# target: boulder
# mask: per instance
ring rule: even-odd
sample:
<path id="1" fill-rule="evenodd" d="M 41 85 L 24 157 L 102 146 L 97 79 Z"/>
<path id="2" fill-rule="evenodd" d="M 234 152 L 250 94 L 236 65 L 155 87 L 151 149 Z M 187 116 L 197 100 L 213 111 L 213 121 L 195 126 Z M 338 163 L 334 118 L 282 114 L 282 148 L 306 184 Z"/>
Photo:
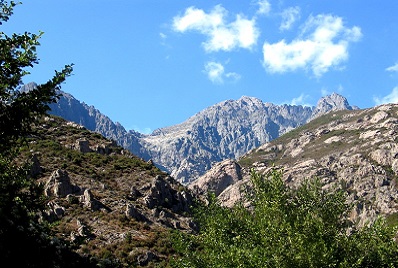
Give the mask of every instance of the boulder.
<path id="1" fill-rule="evenodd" d="M 32 163 L 31 169 L 30 171 L 30 175 L 33 177 L 35 177 L 41 173 L 43 169 L 42 168 L 39 161 L 38 156 L 37 154 L 33 154 L 31 159 Z"/>
<path id="2" fill-rule="evenodd" d="M 159 258 L 155 253 L 151 251 L 147 251 L 146 253 L 141 255 L 137 257 L 137 264 L 140 266 L 147 266 L 151 261 L 158 260 Z"/>
<path id="3" fill-rule="evenodd" d="M 99 201 L 95 199 L 92 193 L 89 189 L 86 189 L 83 194 L 84 195 L 80 196 L 80 202 L 84 204 L 83 205 L 93 211 L 96 211 L 102 209 L 106 209 L 106 207 Z"/>
<path id="4" fill-rule="evenodd" d="M 90 149 L 90 145 L 88 140 L 84 138 L 83 138 L 76 140 L 75 146 L 75 150 L 76 150 L 82 153 L 87 153 L 93 151 Z"/>
<path id="5" fill-rule="evenodd" d="M 51 202 L 47 203 L 47 208 L 43 213 L 43 218 L 49 222 L 53 222 L 56 221 L 60 219 L 64 216 L 65 212 L 65 208 L 59 205 L 54 201 L 49 201 Z"/>
<path id="6" fill-rule="evenodd" d="M 133 218 L 138 221 L 147 221 L 146 217 L 140 212 L 134 204 L 132 204 L 128 203 L 126 209 L 125 214 L 127 218 Z"/>
<path id="7" fill-rule="evenodd" d="M 148 208 L 152 209 L 156 207 L 161 207 L 171 209 L 173 212 L 178 213 L 189 211 L 189 209 L 192 204 L 192 195 L 188 192 L 183 191 L 179 191 L 179 184 L 170 177 L 164 178 L 158 175 L 153 180 L 149 188 L 146 192 L 143 198 L 144 203 Z"/>
<path id="8" fill-rule="evenodd" d="M 233 184 L 242 179 L 241 168 L 237 162 L 233 160 L 228 159 L 214 165 L 211 170 L 197 180 L 188 185 L 189 188 L 196 192 L 201 193 L 213 192 L 217 196 L 222 192 L 229 186 Z"/>
<path id="9" fill-rule="evenodd" d="M 58 169 L 52 173 L 50 177 L 46 183 L 44 193 L 45 191 L 45 195 L 51 197 L 51 196 L 58 197 L 66 197 L 67 195 L 75 193 L 80 191 L 79 187 L 71 184 L 69 176 L 66 170 Z"/>

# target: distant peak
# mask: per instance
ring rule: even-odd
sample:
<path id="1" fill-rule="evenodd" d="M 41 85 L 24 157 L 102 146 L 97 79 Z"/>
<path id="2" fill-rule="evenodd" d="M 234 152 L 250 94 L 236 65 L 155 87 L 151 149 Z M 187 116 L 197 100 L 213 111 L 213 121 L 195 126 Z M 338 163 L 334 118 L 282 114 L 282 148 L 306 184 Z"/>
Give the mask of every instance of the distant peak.
<path id="1" fill-rule="evenodd" d="M 345 99 L 345 100 L 347 99 L 343 96 L 335 92 L 332 93 L 332 94 L 324 96 L 323 98 L 330 99 Z"/>
<path id="2" fill-rule="evenodd" d="M 238 100 L 259 100 L 259 99 L 255 97 L 252 97 L 244 95 Z"/>
<path id="3" fill-rule="evenodd" d="M 321 98 L 320 99 L 317 104 L 313 112 L 312 119 L 318 117 L 331 111 L 344 110 L 353 110 L 353 107 L 351 106 L 350 105 L 345 97 L 335 92 L 330 95 L 325 96 Z"/>
<path id="4" fill-rule="evenodd" d="M 37 88 L 37 84 L 34 82 L 29 82 L 29 83 L 22 85 L 19 90 L 21 91 L 19 92 L 28 92 Z"/>
<path id="5" fill-rule="evenodd" d="M 249 103 L 261 103 L 263 102 L 259 99 L 255 97 L 245 96 L 243 96 L 236 101 L 242 103 L 244 102 Z"/>
<path id="6" fill-rule="evenodd" d="M 328 95 L 323 97 L 318 101 L 317 108 L 325 105 L 329 106 L 333 109 L 338 110 L 347 109 L 351 110 L 352 108 L 345 97 L 337 93 L 334 92 L 330 95 Z"/>

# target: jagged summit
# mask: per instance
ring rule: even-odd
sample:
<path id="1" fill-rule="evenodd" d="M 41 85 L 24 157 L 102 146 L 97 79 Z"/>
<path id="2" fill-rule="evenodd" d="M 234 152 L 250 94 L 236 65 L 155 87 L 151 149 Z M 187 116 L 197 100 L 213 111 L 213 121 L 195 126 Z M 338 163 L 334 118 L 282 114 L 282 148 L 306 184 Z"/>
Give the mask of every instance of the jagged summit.
<path id="1" fill-rule="evenodd" d="M 250 105 L 251 104 L 258 104 L 263 102 L 259 99 L 259 98 L 247 96 L 243 95 L 245 96 L 243 96 L 237 100 L 237 102 L 241 102 L 242 104 L 246 104 L 245 103 Z"/>
<path id="2" fill-rule="evenodd" d="M 349 105 L 348 101 L 345 97 L 341 95 L 336 93 L 332 93 L 332 94 L 321 98 L 318 102 L 313 112 L 312 119 L 313 119 L 330 111 L 343 110 L 352 110 L 357 109 L 357 107 L 353 107 Z"/>
<path id="3" fill-rule="evenodd" d="M 214 163 L 227 159 L 235 159 L 266 142 L 270 141 L 291 130 L 308 122 L 314 118 L 333 110 L 352 109 L 345 98 L 335 93 L 319 100 L 318 105 L 314 107 L 284 104 L 278 105 L 263 101 L 255 97 L 243 96 L 237 100 L 226 100 L 211 106 L 199 112 L 180 124 L 155 130 L 152 134 L 146 135 L 131 131 L 127 132 L 120 124 L 113 123 L 110 119 L 94 108 L 78 101 L 69 94 L 64 94 L 57 104 L 51 106 L 51 113 L 80 124 L 118 142 L 122 146 L 138 156 L 146 160 L 151 160 L 159 167 L 168 172 L 178 180 L 184 183 L 188 183 L 196 179 L 210 169 Z"/>

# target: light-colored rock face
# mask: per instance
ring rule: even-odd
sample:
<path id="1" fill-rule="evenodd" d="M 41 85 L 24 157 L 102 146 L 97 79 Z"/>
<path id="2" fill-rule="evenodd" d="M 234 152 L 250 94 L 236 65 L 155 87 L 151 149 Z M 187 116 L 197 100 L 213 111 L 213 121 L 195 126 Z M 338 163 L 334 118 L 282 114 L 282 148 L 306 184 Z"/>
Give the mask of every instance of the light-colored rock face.
<path id="1" fill-rule="evenodd" d="M 157 130 L 151 135 L 142 138 L 148 151 L 155 163 L 159 163 L 169 171 L 173 177 L 186 184 L 195 180 L 211 168 L 212 164 L 227 159 L 236 159 L 252 149 L 272 140 L 289 131 L 304 124 L 316 116 L 320 115 L 332 110 L 351 109 L 346 99 L 338 94 L 334 94 L 320 100 L 316 108 L 287 105 L 276 105 L 269 103 L 264 103 L 258 99 L 245 96 L 236 101 L 227 101 L 217 104 L 206 109 L 179 125 Z"/>
<path id="2" fill-rule="evenodd" d="M 347 99 L 340 95 L 335 93 L 331 93 L 333 94 L 324 97 L 319 100 L 316 107 L 313 112 L 311 119 L 317 118 L 318 117 L 330 111 L 347 110 L 351 110 L 354 108 L 349 105 Z"/>
<path id="3" fill-rule="evenodd" d="M 293 129 L 304 124 L 308 121 L 332 110 L 351 109 L 346 99 L 338 94 L 333 94 L 319 100 L 317 107 L 306 107 L 291 105 L 275 105 L 271 103 L 264 103 L 256 98 L 244 96 L 238 100 L 230 100 L 219 103 L 200 112 L 181 124 L 156 130 L 150 135 L 145 135 L 132 131 L 127 132 L 120 124 L 112 122 L 108 117 L 102 114 L 92 106 L 81 103 L 69 94 L 64 93 L 58 103 L 51 106 L 51 113 L 82 125 L 91 130 L 96 131 L 108 138 L 115 140 L 120 145 L 129 150 L 134 154 L 146 160 L 151 159 L 159 167 L 168 172 L 179 181 L 186 184 L 198 178 L 211 168 L 212 164 L 227 159 L 236 159 L 252 149 L 272 140 Z"/>
<path id="4" fill-rule="evenodd" d="M 263 145 L 244 156 L 240 161 L 246 165 L 242 170 L 243 180 L 230 186 L 220 194 L 219 198 L 226 206 L 230 206 L 241 198 L 240 187 L 249 180 L 249 168 L 255 168 L 258 172 L 265 173 L 275 164 L 284 168 L 284 180 L 293 187 L 305 179 L 316 177 L 320 178 L 326 189 L 339 185 L 347 191 L 349 203 L 356 204 L 349 218 L 361 226 L 368 220 L 372 221 L 379 215 L 389 215 L 398 213 L 398 187 L 397 183 L 398 173 L 398 104 L 390 104 L 364 110 L 340 112 L 330 115 L 330 119 L 324 119 L 315 124 L 310 123 L 301 130 Z M 212 171 L 214 175 L 217 171 Z"/>
<path id="5" fill-rule="evenodd" d="M 217 196 L 226 189 L 226 188 L 242 179 L 241 169 L 239 165 L 235 161 L 231 160 L 225 160 L 219 163 L 218 163 L 211 168 L 207 173 L 191 183 L 187 186 L 197 192 L 201 194 L 212 192 Z"/>
<path id="6" fill-rule="evenodd" d="M 53 197 L 51 196 L 58 197 L 64 197 L 68 195 L 79 191 L 80 189 L 76 186 L 71 184 L 70 179 L 67 172 L 61 169 L 58 169 L 53 172 L 50 177 L 46 183 L 44 192 L 46 196 Z"/>

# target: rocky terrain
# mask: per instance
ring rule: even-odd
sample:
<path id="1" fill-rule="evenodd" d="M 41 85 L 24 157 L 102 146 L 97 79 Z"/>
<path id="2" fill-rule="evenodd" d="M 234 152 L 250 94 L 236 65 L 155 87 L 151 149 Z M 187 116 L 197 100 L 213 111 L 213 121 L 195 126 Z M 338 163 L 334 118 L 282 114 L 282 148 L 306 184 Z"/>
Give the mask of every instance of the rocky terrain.
<path id="1" fill-rule="evenodd" d="M 331 112 L 270 142 L 264 144 L 244 155 L 237 161 L 228 160 L 217 164 L 208 172 L 193 183 L 188 186 L 198 192 L 214 191 L 225 205 L 230 206 L 241 198 L 241 189 L 250 183 L 249 177 L 251 168 L 265 174 L 272 168 L 284 168 L 284 180 L 293 187 L 305 179 L 316 177 L 320 178 L 326 187 L 343 187 L 347 192 L 349 202 L 355 205 L 349 218 L 360 225 L 364 225 L 368 221 L 372 221 L 379 215 L 387 216 L 387 221 L 397 223 L 398 209 L 398 108 L 398 104 L 388 104 L 369 109 L 361 110 Z"/>
<path id="2" fill-rule="evenodd" d="M 190 232 L 195 227 L 188 216 L 193 200 L 193 195 L 188 189 L 149 162 L 144 161 L 118 145 L 114 142 L 75 123 L 50 115 L 35 127 L 35 135 L 28 138 L 26 146 L 22 148 L 20 160 L 34 159 L 31 175 L 36 177 L 43 186 L 48 209 L 40 217 L 49 221 L 53 231 L 57 236 L 70 242 L 78 253 L 110 261 L 115 260 L 124 267 L 145 266 L 149 264 L 166 262 L 172 253 L 169 231 L 176 229 Z"/>
<path id="3" fill-rule="evenodd" d="M 208 172 L 186 186 L 155 166 L 152 161 L 144 161 L 116 143 L 78 124 L 53 116 L 46 117 L 36 127 L 36 134 L 28 138 L 26 146 L 22 148 L 21 160 L 32 158 L 34 164 L 30 173 L 42 183 L 48 209 L 39 216 L 49 221 L 52 229 L 57 236 L 70 242 L 78 253 L 123 263 L 128 266 L 150 266 L 166 264 L 173 253 L 169 232 L 174 229 L 190 232 L 197 228 L 190 218 L 190 207 L 197 196 L 203 196 L 212 191 L 225 206 L 231 206 L 242 198 L 242 189 L 250 185 L 250 173 L 252 169 L 265 174 L 272 168 L 284 168 L 284 181 L 293 188 L 306 178 L 319 177 L 325 187 L 342 187 L 346 192 L 350 203 L 354 205 L 349 219 L 361 226 L 375 219 L 379 215 L 384 215 L 391 224 L 398 224 L 398 145 L 398 105 L 391 104 L 363 110 L 352 109 L 343 97 L 334 94 L 320 100 L 316 108 L 284 106 L 263 103 L 258 99 L 243 97 L 237 101 L 227 101 L 211 107 L 177 126 L 159 130 L 151 135 L 168 137 L 171 148 L 185 148 L 187 156 L 198 154 L 200 147 L 190 146 L 185 137 L 197 137 L 204 148 L 213 141 L 222 144 L 218 149 L 231 158 L 214 163 Z M 137 134 L 143 148 L 150 149 L 156 141 L 153 137 Z M 255 138 L 250 146 L 244 142 L 257 135 L 271 140 L 261 145 L 256 145 L 260 140 Z M 307 111 L 309 123 L 294 123 L 303 111 Z M 260 127 L 266 124 L 274 126 L 273 131 L 267 131 Z M 177 147 L 170 133 L 182 142 Z M 240 115 L 231 119 L 230 114 Z M 234 161 L 234 155 L 241 155 Z M 162 151 L 157 155 L 162 158 Z M 265 107 L 262 111 L 257 107 Z M 232 142 L 235 146 L 228 147 Z"/>
<path id="4" fill-rule="evenodd" d="M 155 130 L 152 134 L 146 135 L 133 131 L 126 131 L 119 123 L 115 123 L 92 106 L 82 103 L 66 92 L 57 103 L 51 106 L 51 113 L 82 125 L 88 129 L 100 133 L 106 137 L 116 141 L 120 145 L 129 150 L 134 154 L 146 160 L 152 160 L 156 166 L 169 173 L 176 179 L 185 184 L 195 180 L 209 170 L 213 164 L 226 159 L 235 159 L 266 142 L 270 141 L 291 130 L 306 123 L 319 116 L 333 110 L 356 109 L 358 107 L 351 107 L 344 97 L 335 93 L 320 99 L 316 107 L 307 107 L 292 105 L 277 105 L 270 103 L 265 103 L 256 98 L 244 96 L 238 100 L 229 100 L 213 105 L 196 114 L 181 124 Z"/>

